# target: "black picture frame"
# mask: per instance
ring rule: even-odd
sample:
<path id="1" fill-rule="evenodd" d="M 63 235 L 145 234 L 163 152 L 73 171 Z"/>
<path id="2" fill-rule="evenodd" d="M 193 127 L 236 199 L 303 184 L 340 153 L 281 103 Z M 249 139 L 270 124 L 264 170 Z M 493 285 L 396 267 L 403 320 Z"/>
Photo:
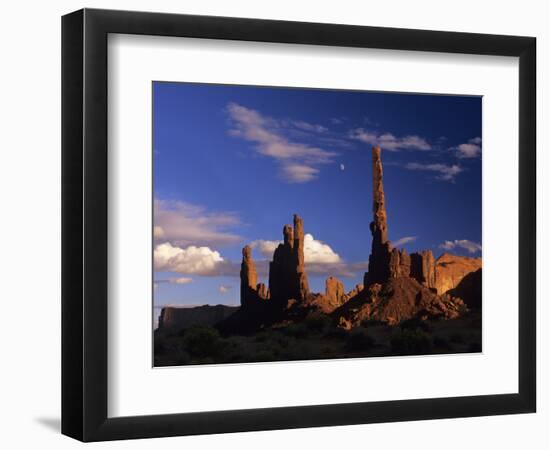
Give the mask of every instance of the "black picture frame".
<path id="1" fill-rule="evenodd" d="M 83 441 L 92 441 L 342 425 L 536 412 L 536 404 L 536 38 L 529 37 L 446 32 L 234 18 L 84 9 L 62 17 L 62 433 Z M 201 38 L 453 53 L 512 56 L 519 57 L 519 293 L 519 393 L 460 397 L 285 407 L 109 418 L 107 414 L 108 385 L 107 378 L 107 254 L 107 38 L 110 33 Z"/>

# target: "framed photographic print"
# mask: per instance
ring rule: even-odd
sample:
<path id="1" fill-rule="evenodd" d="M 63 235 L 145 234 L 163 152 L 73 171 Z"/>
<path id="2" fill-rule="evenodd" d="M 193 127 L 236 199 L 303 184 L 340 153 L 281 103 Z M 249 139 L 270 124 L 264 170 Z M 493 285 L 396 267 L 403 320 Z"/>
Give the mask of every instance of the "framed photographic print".
<path id="1" fill-rule="evenodd" d="M 535 412 L 536 400 L 535 323 L 535 88 L 535 38 L 523 37 L 86 9 L 62 17 L 63 190 L 62 433 L 84 441 L 92 441 Z"/>

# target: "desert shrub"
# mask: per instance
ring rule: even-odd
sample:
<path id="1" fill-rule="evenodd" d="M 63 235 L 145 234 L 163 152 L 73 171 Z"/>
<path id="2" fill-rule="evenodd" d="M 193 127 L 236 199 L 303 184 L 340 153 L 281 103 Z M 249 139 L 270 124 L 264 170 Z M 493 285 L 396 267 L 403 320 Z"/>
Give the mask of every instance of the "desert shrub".
<path id="1" fill-rule="evenodd" d="M 390 340 L 392 351 L 398 354 L 407 354 L 407 355 L 428 353 L 431 349 L 432 344 L 428 335 L 423 331 L 419 329 L 402 329 L 395 333 Z"/>
<path id="2" fill-rule="evenodd" d="M 383 326 L 387 325 L 383 322 L 378 320 L 370 319 L 366 319 L 362 321 L 360 325 L 365 328 L 368 328 L 378 326 Z"/>
<path id="3" fill-rule="evenodd" d="M 155 337 L 154 344 L 154 354 L 157 355 L 161 355 L 166 353 L 166 347 L 163 340 L 159 339 L 160 338 Z"/>
<path id="4" fill-rule="evenodd" d="M 306 325 L 303 323 L 296 323 L 288 325 L 284 329 L 283 327 L 283 331 L 286 335 L 297 338 L 301 338 L 306 337 L 308 333 L 308 329 Z"/>
<path id="5" fill-rule="evenodd" d="M 191 362 L 191 358 L 189 354 L 185 351 L 179 351 L 176 358 L 176 363 L 179 365 L 183 365 L 188 364 Z"/>
<path id="6" fill-rule="evenodd" d="M 346 343 L 346 348 L 353 351 L 366 350 L 372 348 L 375 343 L 375 339 L 371 336 L 368 333 L 365 329 L 361 328 L 356 328 L 351 330 L 351 331 L 348 335 Z"/>
<path id="7" fill-rule="evenodd" d="M 433 340 L 434 347 L 445 349 L 450 349 L 451 347 L 448 340 L 444 337 L 439 336 L 435 336 Z"/>
<path id="8" fill-rule="evenodd" d="M 432 329 L 430 325 L 425 321 L 417 317 L 414 317 L 405 321 L 404 321 L 400 324 L 400 328 L 403 330 L 410 329 L 419 329 L 426 332 L 430 332 Z"/>
<path id="9" fill-rule="evenodd" d="M 195 326 L 188 328 L 183 338 L 183 344 L 186 350 L 192 355 L 198 357 L 204 357 L 213 356 L 219 353 L 223 346 L 223 342 L 220 337 L 219 332 L 214 328 L 206 326 Z"/>
<path id="10" fill-rule="evenodd" d="M 269 340 L 271 336 L 270 335 L 268 332 L 263 331 L 258 333 L 254 336 L 254 341 L 257 342 L 265 342 Z"/>
<path id="11" fill-rule="evenodd" d="M 464 343 L 464 338 L 462 334 L 457 332 L 458 333 L 453 333 L 450 337 L 450 341 L 453 343 L 461 344 Z"/>
<path id="12" fill-rule="evenodd" d="M 306 339 L 298 339 L 292 345 L 285 349 L 282 349 L 278 359 L 283 360 L 305 360 L 314 358 L 321 354 L 320 351 L 320 345 L 316 342 L 312 342 Z"/>
<path id="13" fill-rule="evenodd" d="M 323 337 L 340 339 L 345 339 L 349 336 L 349 332 L 343 328 L 334 326 L 332 326 L 326 330 Z"/>
<path id="14" fill-rule="evenodd" d="M 310 314 L 305 320 L 305 324 L 309 330 L 315 332 L 322 333 L 330 327 L 332 326 L 332 319 L 328 316 L 324 314 L 319 313 L 315 314 Z"/>
<path id="15" fill-rule="evenodd" d="M 322 346 L 320 350 L 321 354 L 325 355 L 329 355 L 333 353 L 334 351 L 334 349 L 332 347 L 328 346 Z"/>
<path id="16" fill-rule="evenodd" d="M 226 347 L 231 348 L 239 348 L 245 345 L 246 345 L 247 339 L 246 337 L 238 335 L 232 335 L 234 336 L 229 336 L 225 338 L 224 339 L 224 343 Z"/>
<path id="17" fill-rule="evenodd" d="M 291 339 L 281 333 L 274 333 L 272 336 L 272 341 L 276 343 L 282 348 L 288 348 L 291 342 Z"/>
<path id="18" fill-rule="evenodd" d="M 266 349 L 262 349 L 256 353 L 251 359 L 253 361 L 264 362 L 273 361 L 277 359 L 275 354 L 273 351 Z"/>

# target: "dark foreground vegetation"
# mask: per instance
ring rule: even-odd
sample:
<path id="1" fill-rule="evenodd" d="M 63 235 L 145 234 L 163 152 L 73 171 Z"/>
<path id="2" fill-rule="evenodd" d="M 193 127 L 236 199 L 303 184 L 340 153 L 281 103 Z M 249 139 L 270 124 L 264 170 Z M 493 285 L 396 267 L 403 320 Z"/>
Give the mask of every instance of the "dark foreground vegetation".
<path id="1" fill-rule="evenodd" d="M 364 357 L 460 353 L 481 352 L 481 319 L 479 313 L 471 313 L 466 316 L 452 320 L 428 320 L 412 319 L 392 327 L 372 321 L 367 321 L 349 331 L 335 326 L 328 316 L 320 314 L 311 316 L 301 322 L 264 330 L 248 335 L 222 335 L 215 327 L 196 325 L 178 332 L 155 333 L 154 348 L 154 366 L 171 366 L 197 364 L 240 363 Z"/>

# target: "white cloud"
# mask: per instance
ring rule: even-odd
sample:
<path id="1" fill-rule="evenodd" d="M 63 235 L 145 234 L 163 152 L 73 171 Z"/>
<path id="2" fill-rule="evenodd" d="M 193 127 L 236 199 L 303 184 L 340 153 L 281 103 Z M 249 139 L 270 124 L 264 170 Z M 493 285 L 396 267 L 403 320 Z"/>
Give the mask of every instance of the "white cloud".
<path id="1" fill-rule="evenodd" d="M 436 179 L 454 182 L 456 176 L 463 171 L 462 167 L 456 164 L 448 165 L 437 163 L 425 164 L 412 162 L 405 165 L 404 167 L 409 170 L 414 170 L 429 171 L 437 173 Z"/>
<path id="2" fill-rule="evenodd" d="M 341 259 L 339 255 L 333 251 L 331 247 L 321 241 L 314 239 L 312 234 L 307 233 L 304 237 L 304 260 L 306 264 L 332 264 L 341 262 Z"/>
<path id="3" fill-rule="evenodd" d="M 173 278 L 163 279 L 157 279 L 154 281 L 155 289 L 157 289 L 160 284 L 164 284 L 167 283 L 184 285 L 193 282 L 193 279 L 189 277 L 171 277 Z"/>
<path id="4" fill-rule="evenodd" d="M 193 280 L 192 278 L 188 277 L 181 277 L 177 278 L 174 278 L 170 279 L 170 282 L 177 284 L 188 284 L 192 282 Z"/>
<path id="5" fill-rule="evenodd" d="M 214 247 L 231 244 L 240 241 L 241 237 L 225 230 L 228 228 L 239 224 L 240 220 L 235 214 L 228 212 L 215 213 L 206 211 L 203 207 L 183 202 L 156 199 L 154 203 L 154 236 L 156 241 L 169 241 L 178 246 L 183 247 L 190 245 L 202 245 Z"/>
<path id="6" fill-rule="evenodd" d="M 191 246 L 184 248 L 176 247 L 169 243 L 163 243 L 155 247 L 154 252 L 154 265 L 156 271 L 165 271 L 174 272 L 185 274 L 211 275 L 215 273 L 219 267 L 224 261 L 219 252 L 212 250 L 208 247 L 201 247 Z"/>
<path id="7" fill-rule="evenodd" d="M 268 240 L 256 240 L 248 244 L 254 249 L 258 249 L 261 255 L 269 259 L 273 258 L 273 254 L 278 245 L 282 243 L 282 241 Z"/>
<path id="8" fill-rule="evenodd" d="M 292 183 L 303 183 L 316 179 L 320 169 L 306 165 L 296 164 L 289 164 L 283 166 L 282 170 L 284 179 Z"/>
<path id="9" fill-rule="evenodd" d="M 218 289 L 220 293 L 224 294 L 230 291 L 231 290 L 231 286 L 225 285 L 220 285 Z"/>
<path id="10" fill-rule="evenodd" d="M 398 247 L 414 241 L 417 239 L 417 236 L 408 236 L 399 239 L 393 242 L 392 243 L 393 246 Z"/>
<path id="11" fill-rule="evenodd" d="M 379 146 L 384 150 L 394 151 L 399 150 L 430 150 L 432 147 L 425 139 L 415 135 L 410 135 L 402 137 L 397 137 L 390 133 L 385 133 L 369 132 L 362 128 L 358 128 L 349 132 L 349 137 L 374 146 Z"/>
<path id="12" fill-rule="evenodd" d="M 327 244 L 314 238 L 312 234 L 308 233 L 304 235 L 304 260 L 306 264 L 334 264 L 341 263 L 342 261 L 339 255 Z M 253 248 L 257 248 L 262 255 L 263 256 L 271 260 L 274 252 L 278 245 L 281 244 L 281 241 L 261 240 L 256 240 L 249 245 Z"/>
<path id="13" fill-rule="evenodd" d="M 234 127 L 229 134 L 257 144 L 255 148 L 258 153 L 273 158 L 281 165 L 283 179 L 288 182 L 295 183 L 304 183 L 317 178 L 319 172 L 318 165 L 332 162 L 336 153 L 330 152 L 317 147 L 291 141 L 282 134 L 281 127 L 285 127 L 285 123 L 262 115 L 258 112 L 235 103 L 231 103 L 226 107 Z M 322 127 L 302 122 L 293 122 L 294 126 L 298 123 L 302 129 L 307 126 L 320 133 Z"/>
<path id="14" fill-rule="evenodd" d="M 451 149 L 456 150 L 457 157 L 462 158 L 478 158 L 481 154 L 481 137 L 471 138 L 467 143 L 463 143 Z"/>
<path id="15" fill-rule="evenodd" d="M 173 272 L 188 275 L 213 276 L 239 276 L 240 261 L 236 262 L 225 259 L 216 251 L 208 247 L 189 246 L 184 248 L 177 247 L 167 242 L 156 246 L 154 250 L 154 263 L 155 271 Z M 319 275 L 330 275 L 348 277 L 354 276 L 359 272 L 366 270 L 367 262 L 349 263 L 345 262 L 329 245 L 316 239 L 309 233 L 304 235 L 304 258 L 308 273 Z M 268 273 L 269 262 L 273 257 L 273 253 L 281 241 L 257 240 L 249 244 L 260 252 L 262 258 L 255 261 L 257 272 L 260 277 L 267 277 Z M 193 281 L 191 277 L 181 277 L 162 280 L 155 280 L 155 284 L 166 283 L 186 284 Z"/>
<path id="16" fill-rule="evenodd" d="M 480 244 L 469 240 L 457 240 L 451 241 L 447 240 L 442 244 L 439 247 L 445 250 L 452 250 L 458 247 L 466 250 L 470 253 L 475 253 L 480 252 L 482 248 Z"/>
<path id="17" fill-rule="evenodd" d="M 313 124 L 303 121 L 293 121 L 292 124 L 297 128 L 305 131 L 319 133 L 324 133 L 328 131 L 329 130 L 325 127 L 321 125 L 317 124 Z"/>
<path id="18" fill-rule="evenodd" d="M 345 165 L 341 163 L 340 166 L 340 170 L 343 171 L 345 170 Z"/>

